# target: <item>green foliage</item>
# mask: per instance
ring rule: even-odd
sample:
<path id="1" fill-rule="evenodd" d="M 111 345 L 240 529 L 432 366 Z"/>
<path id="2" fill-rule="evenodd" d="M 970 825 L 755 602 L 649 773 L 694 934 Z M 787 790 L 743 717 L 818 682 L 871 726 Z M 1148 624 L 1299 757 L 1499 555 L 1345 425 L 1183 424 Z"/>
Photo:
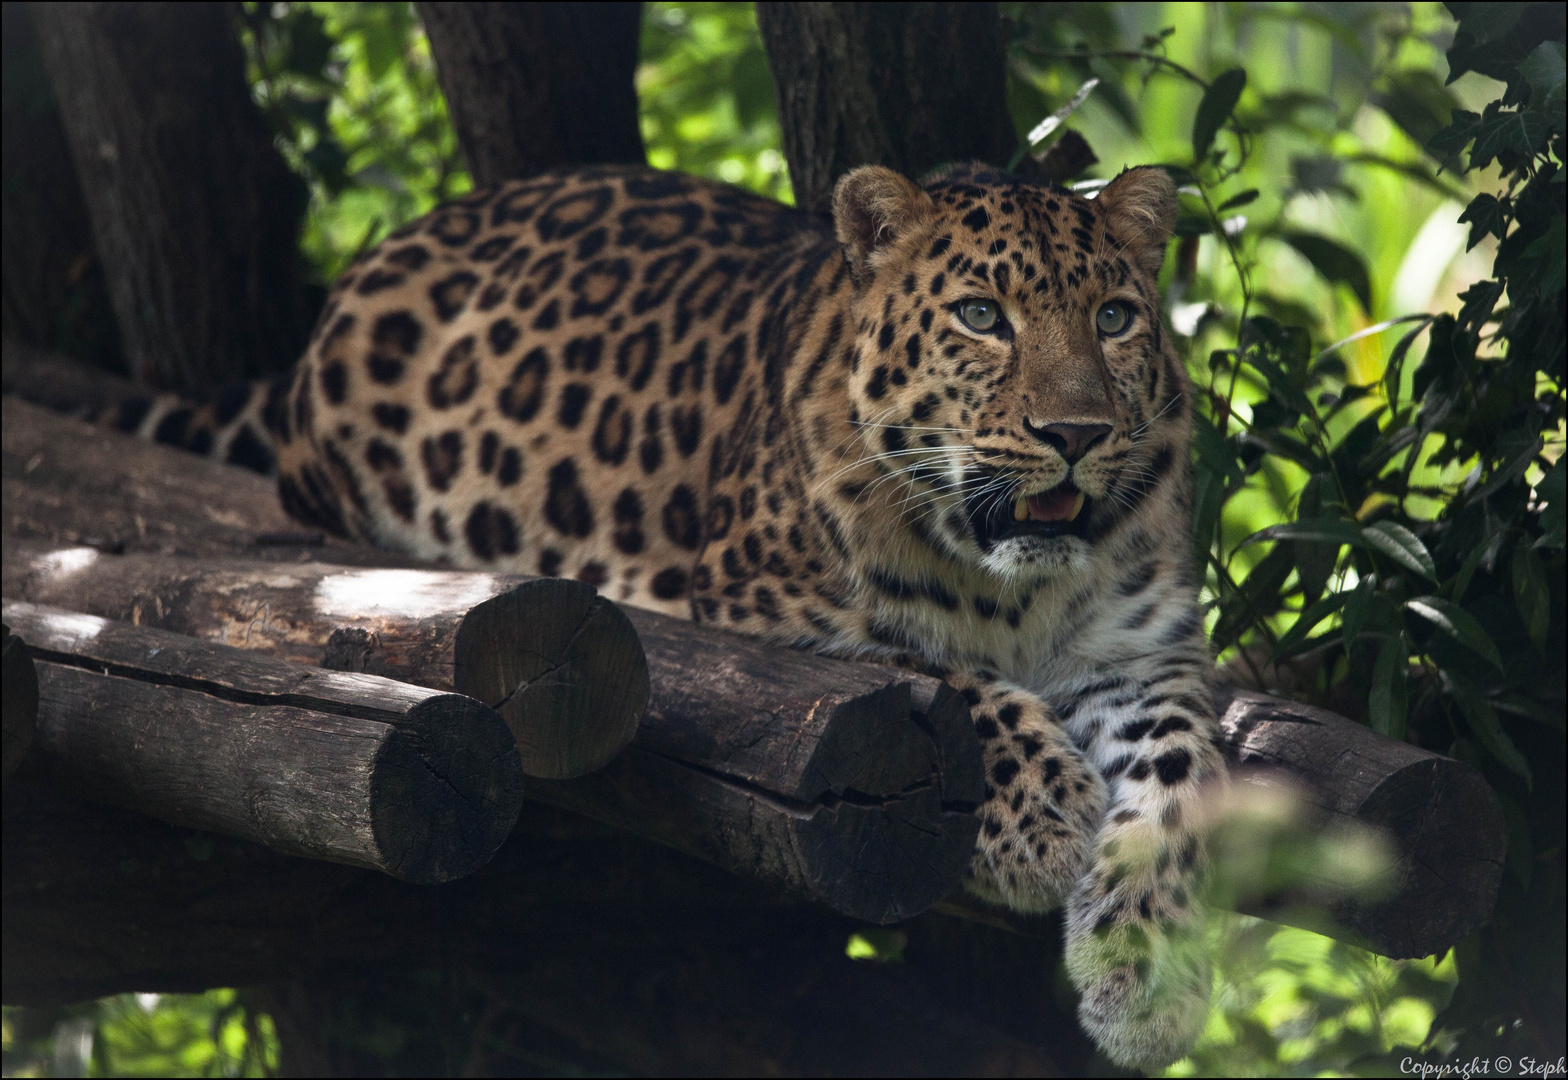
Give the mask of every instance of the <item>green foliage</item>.
<path id="1" fill-rule="evenodd" d="M 659 3 L 647 3 L 641 47 L 641 63 L 636 78 L 643 135 L 650 164 L 737 184 L 789 203 L 792 199 L 776 115 L 773 83 L 756 25 L 754 5 L 747 3 Z"/>
<path id="2" fill-rule="evenodd" d="M 333 281 L 356 255 L 401 224 L 472 188 L 447 112 L 427 43 L 410 3 L 244 3 L 242 39 L 245 43 L 254 97 L 273 128 L 286 159 L 311 184 L 312 198 L 302 241 L 303 253 L 325 283 Z"/>
<path id="3" fill-rule="evenodd" d="M 235 990 L 221 989 L 193 995 L 124 994 L 65 1009 L 47 1011 L 6 1007 L 0 1033 L 5 1076 L 121 1076 L 234 1077 L 277 1075 L 280 1046 L 270 1018 L 247 1009 Z"/>
<path id="4" fill-rule="evenodd" d="M 1208 1023 L 1192 1055 L 1166 1072 L 1172 1076 L 1240 1076 L 1321 1074 L 1398 1075 L 1397 1061 L 1426 1045 L 1434 1016 L 1449 1003 L 1457 977 L 1452 957 L 1403 963 L 1391 961 L 1310 932 L 1243 917 L 1213 921 L 1209 934 L 1210 954 L 1216 958 L 1217 990 Z"/>

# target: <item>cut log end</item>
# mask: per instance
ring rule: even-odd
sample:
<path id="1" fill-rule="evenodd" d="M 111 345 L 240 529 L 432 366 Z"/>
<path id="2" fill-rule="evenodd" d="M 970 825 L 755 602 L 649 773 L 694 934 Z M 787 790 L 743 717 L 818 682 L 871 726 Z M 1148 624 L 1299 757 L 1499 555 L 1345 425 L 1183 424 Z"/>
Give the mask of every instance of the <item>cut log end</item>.
<path id="1" fill-rule="evenodd" d="M 442 694 L 419 703 L 408 714 L 409 725 L 401 727 L 383 743 L 378 753 L 370 791 L 373 832 L 388 872 L 399 879 L 421 883 L 440 883 L 465 877 L 487 863 L 506 839 L 523 798 L 524 777 L 510 730 L 487 708 L 469 697 Z"/>
<path id="2" fill-rule="evenodd" d="M 1223 748 L 1234 765 L 1280 770 L 1305 787 L 1319 827 L 1351 824 L 1376 830 L 1390 841 L 1397 856 L 1390 893 L 1381 900 L 1349 900 L 1332 906 L 1325 926 L 1321 911 L 1292 912 L 1288 904 L 1272 900 L 1254 913 L 1350 939 L 1392 959 L 1420 957 L 1444 951 L 1490 919 L 1501 883 L 1508 832 L 1497 798 L 1475 767 L 1380 735 L 1362 725 L 1315 707 L 1244 690 L 1225 689 L 1216 696 Z"/>
<path id="3" fill-rule="evenodd" d="M 526 775 L 547 779 L 572 779 L 602 768 L 633 739 L 648 702 L 650 686 L 647 662 L 638 635 L 624 613 L 582 582 L 543 579 L 524 583 L 471 609 L 456 632 L 453 679 L 457 690 L 498 710 L 513 732 Z"/>
<path id="4" fill-rule="evenodd" d="M 958 724 L 969 724 L 967 707 L 960 714 L 938 690 L 935 707 L 924 713 L 916 710 L 910 682 L 901 681 L 841 703 L 803 774 L 816 807 L 810 816 L 797 819 L 797 841 L 818 898 L 841 911 L 877 923 L 892 923 L 922 912 L 951 891 L 966 869 L 978 834 L 979 820 L 972 814 L 980 788 L 979 754 L 972 763 L 946 760 L 968 757 L 973 735 L 966 741 Z"/>
<path id="5" fill-rule="evenodd" d="M 1501 883 L 1508 831 L 1496 798 L 1480 773 L 1466 762 L 1436 756 L 1408 764 L 1379 783 L 1358 809 L 1357 819 L 1399 839 L 1398 884 L 1393 899 L 1379 903 L 1347 902 L 1340 916 L 1381 954 L 1396 959 L 1425 957 L 1442 951 L 1488 921 Z"/>

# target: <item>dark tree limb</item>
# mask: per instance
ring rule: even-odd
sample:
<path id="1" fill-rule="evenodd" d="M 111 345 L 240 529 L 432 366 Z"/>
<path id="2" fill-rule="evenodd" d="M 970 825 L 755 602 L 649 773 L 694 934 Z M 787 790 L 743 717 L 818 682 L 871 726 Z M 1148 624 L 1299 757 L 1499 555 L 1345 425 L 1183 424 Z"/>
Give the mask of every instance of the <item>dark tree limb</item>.
<path id="1" fill-rule="evenodd" d="M 117 326 L 94 243 L 91 224 L 61 118 L 39 50 L 31 3 L 7 2 L 0 6 L 4 71 L 3 118 L 0 122 L 0 171 L 0 282 L 4 305 L 0 307 L 0 339 L 20 341 L 38 348 L 59 350 L 98 369 L 124 370 L 124 359 Z"/>
<path id="2" fill-rule="evenodd" d="M 207 829 L 265 844 L 283 853 L 362 866 L 419 884 L 464 877 L 493 856 L 516 820 L 522 801 L 522 772 L 509 731 L 494 712 L 472 698 L 435 692 L 384 679 L 305 668 L 167 633 L 27 603 L 5 601 L 5 621 L 27 644 L 39 668 L 39 704 L 33 756 L 64 785 L 86 796 L 192 828 Z"/>
<path id="3" fill-rule="evenodd" d="M 563 164 L 645 163 L 633 77 L 638 59 L 641 7 L 640 2 L 542 3 L 421 2 L 415 5 L 427 33 L 452 122 L 477 187 L 532 175 Z"/>
<path id="4" fill-rule="evenodd" d="M 879 163 L 914 178 L 942 164 L 978 160 L 1005 167 L 1017 144 L 1005 99 L 1002 23 L 995 3 L 820 3 L 780 2 L 757 5 L 758 23 L 773 73 L 785 153 L 797 206 L 825 213 L 837 178 L 856 166 Z"/>
<path id="5" fill-rule="evenodd" d="M 235 378 L 260 377 L 289 368 L 304 346 L 316 306 L 303 288 L 297 241 L 308 197 L 304 183 L 289 171 L 250 96 L 232 8 L 224 3 L 113 3 L 33 4 L 32 14 L 80 180 L 131 373 L 141 381 L 176 389 L 196 389 Z"/>

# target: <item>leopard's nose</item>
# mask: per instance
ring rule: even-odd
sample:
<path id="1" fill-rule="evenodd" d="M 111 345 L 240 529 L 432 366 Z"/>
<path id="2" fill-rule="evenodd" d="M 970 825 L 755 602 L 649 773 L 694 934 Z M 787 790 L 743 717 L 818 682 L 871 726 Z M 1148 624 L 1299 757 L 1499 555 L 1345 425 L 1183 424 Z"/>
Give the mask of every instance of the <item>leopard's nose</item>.
<path id="1" fill-rule="evenodd" d="M 1077 424 L 1073 423 L 1054 423 L 1038 426 L 1026 418 L 1024 424 L 1031 435 L 1055 448 L 1069 465 L 1075 464 L 1098 442 L 1111 432 L 1112 425 L 1104 423 Z"/>

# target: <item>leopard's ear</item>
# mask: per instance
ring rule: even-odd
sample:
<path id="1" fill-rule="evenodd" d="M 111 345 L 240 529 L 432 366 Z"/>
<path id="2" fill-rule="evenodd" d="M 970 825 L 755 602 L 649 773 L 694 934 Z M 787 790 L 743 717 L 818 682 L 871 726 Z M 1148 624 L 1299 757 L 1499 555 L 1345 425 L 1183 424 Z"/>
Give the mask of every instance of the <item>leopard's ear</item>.
<path id="1" fill-rule="evenodd" d="M 929 195 L 913 182 L 893 170 L 879 166 L 864 166 L 851 171 L 838 181 L 833 195 L 833 215 L 838 239 L 843 246 L 853 274 L 860 281 L 867 280 L 875 268 L 877 255 L 933 213 L 934 206 Z"/>
<path id="2" fill-rule="evenodd" d="M 1157 167 L 1143 166 L 1124 171 L 1101 190 L 1095 201 L 1105 216 L 1109 230 L 1143 268 L 1151 274 L 1157 275 L 1164 260 L 1166 244 L 1174 230 L 1177 214 L 1177 202 L 1175 186 L 1166 171 Z"/>

